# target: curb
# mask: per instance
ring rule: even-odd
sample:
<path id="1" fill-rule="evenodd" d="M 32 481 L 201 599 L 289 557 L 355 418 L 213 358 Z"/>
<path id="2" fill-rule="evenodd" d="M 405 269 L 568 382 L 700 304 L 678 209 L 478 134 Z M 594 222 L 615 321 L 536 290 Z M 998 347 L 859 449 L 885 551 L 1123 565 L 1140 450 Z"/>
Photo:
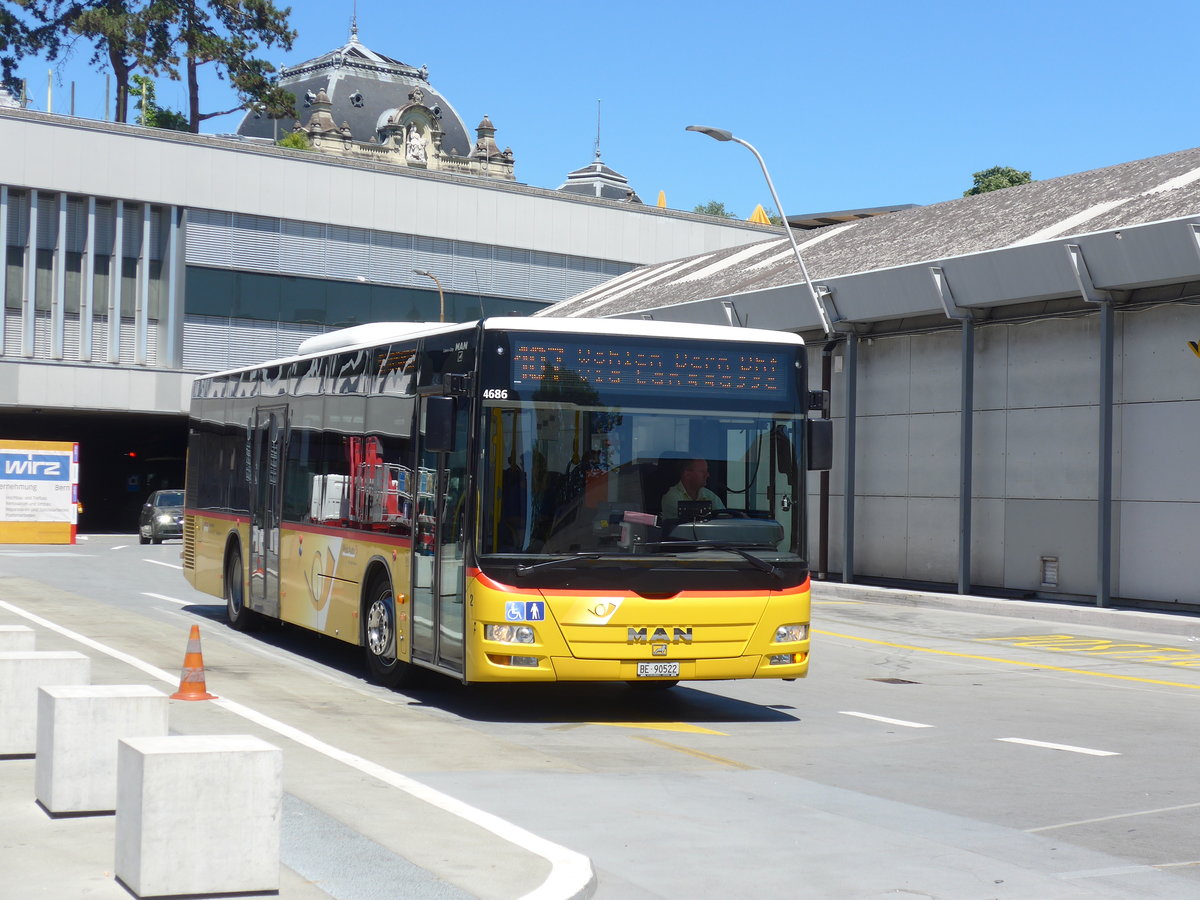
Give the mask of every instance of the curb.
<path id="1" fill-rule="evenodd" d="M 1200 641 L 1200 615 L 1080 606 L 1049 601 L 1035 601 L 916 591 L 892 588 L 813 581 L 812 586 L 813 600 L 839 599 L 886 603 L 895 605 L 955 611 L 1075 625 L 1081 624 L 1132 631 L 1180 636 Z"/>

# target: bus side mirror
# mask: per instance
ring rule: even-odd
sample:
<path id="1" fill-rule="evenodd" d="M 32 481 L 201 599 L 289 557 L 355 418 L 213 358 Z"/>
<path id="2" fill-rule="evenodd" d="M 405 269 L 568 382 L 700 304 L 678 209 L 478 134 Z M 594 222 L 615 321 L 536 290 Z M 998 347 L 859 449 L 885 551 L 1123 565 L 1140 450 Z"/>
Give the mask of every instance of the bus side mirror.
<path id="1" fill-rule="evenodd" d="M 833 463 L 833 420 L 826 418 L 809 418 L 806 422 L 806 452 L 807 470 L 812 471 L 822 471 L 831 470 Z"/>
<path id="2" fill-rule="evenodd" d="M 455 398 L 451 396 L 432 396 L 427 398 L 426 403 L 424 449 L 433 452 L 453 452 L 455 447 L 456 430 L 455 425 Z"/>

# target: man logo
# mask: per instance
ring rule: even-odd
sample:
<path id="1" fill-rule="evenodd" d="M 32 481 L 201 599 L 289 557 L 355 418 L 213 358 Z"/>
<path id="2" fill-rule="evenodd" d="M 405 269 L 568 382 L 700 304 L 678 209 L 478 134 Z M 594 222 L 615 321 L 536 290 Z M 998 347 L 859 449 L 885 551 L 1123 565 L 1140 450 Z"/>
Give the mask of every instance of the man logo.
<path id="1" fill-rule="evenodd" d="M 693 627 L 672 627 L 670 634 L 665 627 L 657 627 L 649 635 L 647 627 L 637 628 L 629 627 L 628 632 L 627 642 L 631 644 L 662 643 L 674 643 L 691 644 L 693 640 Z"/>

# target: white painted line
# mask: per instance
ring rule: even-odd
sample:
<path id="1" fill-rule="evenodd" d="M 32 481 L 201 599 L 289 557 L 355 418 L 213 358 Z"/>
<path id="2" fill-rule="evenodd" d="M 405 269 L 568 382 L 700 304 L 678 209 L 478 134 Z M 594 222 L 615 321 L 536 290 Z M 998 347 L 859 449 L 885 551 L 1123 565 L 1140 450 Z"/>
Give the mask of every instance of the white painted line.
<path id="1" fill-rule="evenodd" d="M 1117 752 L 1092 749 L 1075 746 L 1017 738 L 997 738 L 998 741 L 1056 750 L 1099 756 L 1116 756 L 1121 754 Z"/>
<path id="2" fill-rule="evenodd" d="M 285 737 L 459 817 L 547 860 L 551 865 L 551 871 L 545 882 L 520 900 L 553 900 L 589 896 L 595 884 L 595 875 L 588 857 L 546 840 L 514 824 L 361 757 L 332 746 L 302 731 L 228 699 L 218 698 L 210 702 Z M 0 599 L 0 607 L 39 625 L 127 664 L 170 685 L 178 685 L 177 676 L 130 655 L 100 643 Z"/>
<path id="3" fill-rule="evenodd" d="M 1025 832 L 1034 833 L 1111 821 L 1120 819 L 1178 811 L 1200 807 L 1200 802 L 1181 805 L 1147 810 L 1143 810 L 1057 824 L 1026 829 Z M 1168 864 L 1156 863 L 1155 867 L 1161 867 Z M 1183 863 L 1187 865 L 1192 863 Z"/>
<path id="4" fill-rule="evenodd" d="M 185 601 L 175 598 L 155 593 L 147 592 L 142 592 L 144 596 L 148 596 L 157 599 L 163 600 L 183 606 L 194 605 L 189 601 Z"/>
<path id="5" fill-rule="evenodd" d="M 182 566 L 151 559 L 143 559 L 144 562 L 172 568 L 178 570 L 182 570 Z"/>
<path id="6" fill-rule="evenodd" d="M 1135 865 L 1117 866 L 1107 868 L 1060 873 L 1057 877 L 1065 879 L 1090 879 L 1123 875 L 1127 875 L 1153 872 L 1157 869 L 1157 865 Z"/>
<path id="7" fill-rule="evenodd" d="M 85 554 L 73 552 L 41 551 L 0 551 L 0 557 L 27 558 L 60 557 L 64 557 L 76 559 L 81 558 L 94 558 L 97 554 Z"/>
<path id="8" fill-rule="evenodd" d="M 840 714 L 862 718 L 889 724 L 913 728 L 923 728 L 936 727 L 932 725 L 885 717 L 858 712 L 848 711 L 840 711 Z"/>
<path id="9" fill-rule="evenodd" d="M 130 545 L 118 545 L 111 547 L 110 550 L 118 550 L 125 549 Z"/>

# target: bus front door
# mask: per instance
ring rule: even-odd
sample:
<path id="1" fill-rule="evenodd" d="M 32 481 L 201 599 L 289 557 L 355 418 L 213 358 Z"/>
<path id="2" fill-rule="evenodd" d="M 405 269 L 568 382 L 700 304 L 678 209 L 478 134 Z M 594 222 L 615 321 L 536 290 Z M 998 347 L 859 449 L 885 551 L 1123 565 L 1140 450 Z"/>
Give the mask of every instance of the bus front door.
<path id="1" fill-rule="evenodd" d="M 467 471 L 468 404 L 461 397 L 455 414 L 456 446 L 452 452 L 432 452 L 424 447 L 426 402 L 422 398 L 420 413 L 422 445 L 420 449 L 417 479 L 417 524 L 415 538 L 412 602 L 412 657 L 461 674 L 465 665 L 464 638 L 465 625 L 464 604 L 465 511 Z"/>
<path id="2" fill-rule="evenodd" d="M 279 553 L 282 492 L 281 476 L 286 430 L 286 406 L 260 408 L 256 411 L 253 450 L 253 480 L 251 486 L 250 558 L 250 609 L 278 618 L 280 612 L 279 581 Z"/>

